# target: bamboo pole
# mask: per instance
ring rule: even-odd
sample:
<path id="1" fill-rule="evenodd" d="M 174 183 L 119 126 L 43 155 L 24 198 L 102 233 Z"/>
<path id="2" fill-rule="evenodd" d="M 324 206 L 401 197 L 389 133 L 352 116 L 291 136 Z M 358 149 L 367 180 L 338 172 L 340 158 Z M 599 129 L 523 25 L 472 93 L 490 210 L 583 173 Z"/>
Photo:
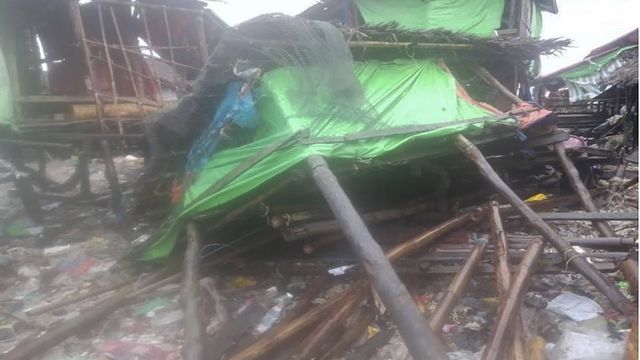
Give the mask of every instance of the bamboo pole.
<path id="1" fill-rule="evenodd" d="M 304 314 L 288 323 L 284 323 L 276 326 L 268 331 L 252 345 L 229 357 L 229 360 L 254 360 L 262 357 L 295 335 L 306 329 L 318 321 L 330 311 L 338 307 L 354 298 L 361 298 L 368 288 L 366 280 L 360 280 L 344 291 L 337 296 L 324 303 L 313 308 Z"/>
<path id="2" fill-rule="evenodd" d="M 449 317 L 451 311 L 464 291 L 473 274 L 475 269 L 482 259 L 487 247 L 487 242 L 481 242 L 474 247 L 474 248 L 463 266 L 453 279 L 446 292 L 443 299 L 440 302 L 436 310 L 429 320 L 429 324 L 432 329 L 437 332 L 441 332 L 443 326 Z"/>
<path id="3" fill-rule="evenodd" d="M 531 244 L 519 266 L 517 272 L 507 293 L 499 314 L 496 320 L 496 325 L 490 336 L 490 339 L 482 355 L 482 360 L 496 360 L 503 359 L 506 345 L 513 335 L 513 326 L 523 299 L 524 293 L 528 287 L 528 283 L 543 252 L 545 244 L 541 241 L 536 241 Z"/>
<path id="4" fill-rule="evenodd" d="M 168 46 L 169 46 L 170 60 L 173 70 L 174 70 L 176 86 L 180 83 L 182 86 L 182 83 L 178 77 L 179 76 L 177 71 L 172 40 L 172 35 L 170 27 L 168 17 L 166 5 L 162 5 L 162 9 L 167 36 Z"/>
<path id="5" fill-rule="evenodd" d="M 318 352 L 322 346 L 330 336 L 336 332 L 339 327 L 343 324 L 360 302 L 361 299 L 355 297 L 350 299 L 342 305 L 343 306 L 323 321 L 307 336 L 301 344 L 299 352 L 292 357 L 292 359 L 297 360 L 313 359 L 319 355 Z"/>
<path id="6" fill-rule="evenodd" d="M 117 104 L 118 102 L 118 97 L 113 66 L 110 54 L 110 51 L 107 43 L 105 30 L 102 5 L 97 3 L 99 22 L 103 47 L 105 52 L 106 60 L 111 80 L 112 94 L 114 99 L 114 103 Z"/>
<path id="7" fill-rule="evenodd" d="M 393 49 L 424 49 L 435 50 L 439 49 L 444 50 L 470 50 L 475 48 L 475 46 L 471 44 L 461 44 L 439 43 L 402 42 L 395 42 L 373 41 L 349 41 L 348 44 L 350 48 L 370 48 Z"/>
<path id="8" fill-rule="evenodd" d="M 29 316 L 35 316 L 70 305 L 79 302 L 83 300 L 101 295 L 108 292 L 114 291 L 128 285 L 134 283 L 134 280 L 121 281 L 123 282 L 116 283 L 98 288 L 76 297 L 63 299 L 59 301 L 55 302 L 25 311 L 25 314 Z"/>
<path id="9" fill-rule="evenodd" d="M 632 314 L 633 308 L 629 302 L 618 289 L 610 285 L 594 266 L 576 252 L 567 241 L 562 238 L 547 224 L 542 219 L 503 182 L 475 145 L 474 145 L 462 135 L 457 135 L 456 145 L 465 156 L 474 163 L 483 176 L 523 217 L 527 219 L 530 224 L 539 231 L 546 241 L 550 242 L 561 253 L 567 264 L 572 263 L 575 268 L 611 301 L 612 305 L 624 314 Z"/>
<path id="10" fill-rule="evenodd" d="M 144 6 L 140 8 L 141 19 L 142 17 L 146 37 L 149 47 L 149 56 L 150 60 L 155 61 L 154 53 L 153 48 L 152 41 L 149 29 L 148 24 L 145 7 Z M 152 76 L 155 80 L 158 93 L 158 99 L 163 107 L 164 105 L 164 100 L 162 92 L 162 87 L 155 67 L 152 63 L 150 66 Z"/>
<path id="11" fill-rule="evenodd" d="M 368 276 L 395 323 L 409 351 L 415 359 L 445 359 L 445 347 L 429 327 L 427 322 L 418 309 L 410 294 L 393 269 L 381 248 L 373 238 L 359 215 L 344 192 L 335 176 L 322 156 L 313 155 L 308 158 L 308 165 L 312 172 L 312 177 L 334 213 L 354 251 L 362 261 Z"/>
<path id="12" fill-rule="evenodd" d="M 489 85 L 490 85 L 497 89 L 497 90 L 516 104 L 521 104 L 525 102 L 514 94 L 495 78 L 488 70 L 481 66 L 477 65 L 472 68 L 476 74 Z"/>
<path id="13" fill-rule="evenodd" d="M 574 191 L 579 197 L 584 209 L 590 212 L 597 212 L 599 211 L 586 187 L 580 179 L 579 174 L 573 163 L 568 157 L 563 144 L 561 143 L 554 144 L 554 148 L 566 176 L 570 184 Z M 604 221 L 593 221 L 593 223 L 601 234 L 606 237 L 615 237 L 615 233 L 608 223 Z"/>
<path id="14" fill-rule="evenodd" d="M 121 52 L 122 52 L 126 67 L 128 71 L 131 83 L 132 88 L 137 99 L 141 98 L 133 73 L 133 69 L 128 55 L 126 51 L 120 29 L 113 7 L 110 7 L 110 11 L 112 19 L 116 32 L 117 37 L 118 39 Z"/>
<path id="15" fill-rule="evenodd" d="M 201 310 L 200 271 L 200 254 L 201 238 L 197 227 L 193 222 L 187 223 L 187 246 L 185 252 L 183 267 L 182 299 L 184 306 L 184 326 L 185 342 L 183 348 L 183 358 L 187 360 L 199 360 L 204 359 L 204 325 L 202 321 Z"/>
<path id="16" fill-rule="evenodd" d="M 318 358 L 318 360 L 329 360 L 338 357 L 343 352 L 365 332 L 370 324 L 375 318 L 375 312 L 370 310 L 365 310 L 365 314 L 361 314 L 357 321 L 352 325 L 346 328 L 346 330 L 333 345 L 323 355 Z"/>
<path id="17" fill-rule="evenodd" d="M 202 66 L 205 67 L 208 63 L 209 56 L 209 52 L 206 40 L 205 25 L 203 19 L 203 15 L 201 12 L 197 17 L 196 28 L 196 32 L 198 39 L 198 47 L 200 55 L 202 62 Z"/>
<path id="18" fill-rule="evenodd" d="M 244 349 L 235 355 L 231 356 L 229 360 L 253 360 L 264 356 L 296 334 L 311 326 L 316 321 L 330 311 L 341 304 L 345 297 L 350 296 L 355 293 L 359 296 L 363 296 L 364 292 L 367 288 L 367 281 L 359 281 L 351 286 L 338 296 L 312 309 L 306 313 L 288 323 L 279 325 L 275 327 L 266 333 L 252 345 Z M 447 221 L 393 248 L 385 254 L 389 261 L 393 262 L 428 245 L 443 235 L 460 227 L 467 224 L 471 219 L 471 215 L 468 213 Z"/>
<path id="19" fill-rule="evenodd" d="M 614 221 L 638 221 L 638 212 L 542 212 L 537 214 L 544 220 L 549 221 L 585 220 L 589 220 L 596 224 L 605 224 L 610 228 L 606 222 L 607 220 Z M 606 237 L 615 237 L 616 235 L 611 228 L 611 232 L 607 234 L 601 231 L 601 234 Z"/>
<path id="20" fill-rule="evenodd" d="M 490 231 L 490 238 L 495 248 L 496 262 L 495 269 L 498 288 L 498 295 L 502 302 L 506 301 L 506 297 L 511 284 L 511 275 L 508 255 L 509 249 L 505 231 L 503 227 L 500 215 L 500 209 L 497 202 L 491 201 L 489 205 Z M 520 321 L 519 316 L 516 317 L 514 328 L 514 335 L 510 351 L 514 360 L 519 360 L 524 358 L 524 353 L 523 342 L 521 337 L 522 331 L 522 327 Z"/>

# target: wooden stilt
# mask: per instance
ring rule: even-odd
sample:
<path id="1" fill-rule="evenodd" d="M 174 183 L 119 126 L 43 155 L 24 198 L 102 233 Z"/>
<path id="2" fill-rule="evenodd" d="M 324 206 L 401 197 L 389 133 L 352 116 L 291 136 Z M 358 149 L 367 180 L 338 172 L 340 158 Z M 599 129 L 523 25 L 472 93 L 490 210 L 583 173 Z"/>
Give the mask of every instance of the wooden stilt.
<path id="1" fill-rule="evenodd" d="M 312 154 L 308 159 L 308 164 L 312 172 L 313 179 L 325 198 L 341 226 L 351 246 L 363 263 L 367 274 L 394 321 L 409 351 L 415 359 L 445 359 L 445 347 L 431 329 L 419 310 L 408 291 L 397 275 L 381 248 L 372 237 L 362 219 L 353 206 L 323 157 Z"/>
<path id="2" fill-rule="evenodd" d="M 561 143 L 554 144 L 554 148 L 566 176 L 570 184 L 574 191 L 579 197 L 584 209 L 590 212 L 598 212 L 599 210 L 595 204 L 588 190 L 582 181 L 580 180 L 579 173 L 572 161 L 568 158 L 563 144 Z M 608 223 L 605 221 L 593 221 L 593 223 L 601 234 L 602 236 L 609 237 L 615 237 L 615 233 Z"/>
<path id="3" fill-rule="evenodd" d="M 185 343 L 183 349 L 183 358 L 187 360 L 200 360 L 204 359 L 204 325 L 202 321 L 201 310 L 200 271 L 200 251 L 201 241 L 199 232 L 195 223 L 191 222 L 187 225 L 187 246 L 183 266 L 182 301 L 184 305 L 184 321 Z"/>

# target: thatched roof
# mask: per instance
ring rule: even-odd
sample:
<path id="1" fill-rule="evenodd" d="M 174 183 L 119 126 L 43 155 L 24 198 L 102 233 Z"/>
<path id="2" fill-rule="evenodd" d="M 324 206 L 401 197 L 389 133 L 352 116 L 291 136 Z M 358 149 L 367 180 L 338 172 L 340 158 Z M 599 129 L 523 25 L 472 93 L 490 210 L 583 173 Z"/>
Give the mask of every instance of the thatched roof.
<path id="1" fill-rule="evenodd" d="M 562 38 L 541 39 L 514 37 L 502 37 L 490 38 L 477 36 L 445 30 L 410 30 L 402 27 L 395 23 L 388 23 L 374 26 L 364 26 L 356 29 L 348 28 L 343 29 L 352 49 L 359 48 L 368 50 L 397 48 L 402 51 L 410 51 L 411 55 L 431 55 L 435 53 L 456 52 L 471 51 L 474 56 L 508 57 L 516 60 L 526 60 L 535 59 L 541 55 L 555 55 L 571 44 L 571 40 Z"/>

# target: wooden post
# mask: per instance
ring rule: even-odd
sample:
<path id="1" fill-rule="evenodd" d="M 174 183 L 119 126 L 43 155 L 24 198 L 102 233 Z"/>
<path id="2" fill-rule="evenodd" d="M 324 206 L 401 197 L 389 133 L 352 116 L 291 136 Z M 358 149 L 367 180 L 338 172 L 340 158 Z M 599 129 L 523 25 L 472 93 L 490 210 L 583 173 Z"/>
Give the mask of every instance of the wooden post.
<path id="1" fill-rule="evenodd" d="M 506 301 L 502 304 L 500 312 L 497 318 L 495 327 L 491 334 L 490 339 L 482 355 L 482 360 L 498 360 L 504 358 L 505 350 L 505 346 L 513 335 L 513 325 L 515 321 L 531 276 L 544 250 L 544 243 L 541 241 L 536 241 L 531 244 L 519 266 L 518 270 L 506 295 Z"/>
<path id="2" fill-rule="evenodd" d="M 91 196 L 90 174 L 89 165 L 90 153 L 92 142 L 89 138 L 82 141 L 82 147 L 78 155 L 78 168 L 80 187 L 79 193 L 79 197 L 87 199 Z"/>
<path id="3" fill-rule="evenodd" d="M 104 155 L 105 165 L 105 176 L 107 179 L 111 192 L 111 206 L 117 220 L 120 222 L 124 221 L 124 212 L 121 206 L 121 192 L 116 170 L 108 141 L 106 140 L 101 140 L 100 143 Z"/>
<path id="4" fill-rule="evenodd" d="M 585 185 L 580 179 L 578 170 L 575 167 L 573 163 L 568 157 L 563 144 L 561 143 L 554 144 L 554 148 L 566 176 L 570 184 L 574 191 L 579 197 L 584 209 L 590 212 L 598 212 L 599 210 L 595 204 Z M 605 221 L 593 221 L 593 223 L 601 234 L 602 236 L 609 237 L 615 237 L 615 233 L 608 223 Z"/>
<path id="5" fill-rule="evenodd" d="M 502 224 L 499 205 L 496 201 L 491 201 L 489 205 L 490 231 L 490 238 L 494 246 L 496 255 L 496 262 L 495 267 L 498 290 L 498 295 L 503 304 L 507 299 L 507 294 L 511 284 L 511 275 L 508 256 L 509 249 L 505 231 Z M 524 359 L 524 349 L 523 342 L 521 337 L 522 329 L 519 316 L 516 316 L 514 328 L 514 334 L 511 351 L 511 354 L 514 360 Z"/>
<path id="6" fill-rule="evenodd" d="M 487 242 L 481 242 L 474 247 L 474 248 L 463 266 L 453 279 L 438 307 L 429 320 L 429 324 L 432 329 L 437 332 L 442 331 L 442 328 L 459 298 L 461 296 L 473 274 L 475 269 L 482 259 L 487 247 Z"/>
<path id="7" fill-rule="evenodd" d="M 200 360 L 204 359 L 204 326 L 202 322 L 201 309 L 200 272 L 200 251 L 201 241 L 199 232 L 195 223 L 191 222 L 187 224 L 187 244 L 183 266 L 182 300 L 184 304 L 184 323 L 185 343 L 183 349 L 183 358 L 187 360 Z"/>
<path id="8" fill-rule="evenodd" d="M 475 164 L 479 171 L 483 176 L 512 206 L 521 215 L 548 241 L 561 253 L 567 264 L 572 263 L 575 268 L 611 301 L 612 305 L 624 314 L 629 314 L 633 313 L 633 308 L 627 299 L 618 289 L 610 285 L 597 270 L 594 266 L 576 252 L 566 240 L 562 238 L 531 209 L 525 202 L 521 200 L 513 190 L 506 184 L 502 180 L 487 161 L 477 147 L 462 135 L 458 135 L 456 141 L 456 145 L 461 152 L 470 160 Z"/>
<path id="9" fill-rule="evenodd" d="M 394 321 L 409 351 L 415 359 L 445 359 L 445 347 L 430 328 L 404 285 L 385 256 L 381 248 L 370 234 L 364 223 L 339 184 L 337 179 L 322 156 L 313 155 L 308 158 L 308 164 L 312 172 L 313 179 L 328 203 L 341 226 L 354 251 L 362 261 L 366 272 Z"/>

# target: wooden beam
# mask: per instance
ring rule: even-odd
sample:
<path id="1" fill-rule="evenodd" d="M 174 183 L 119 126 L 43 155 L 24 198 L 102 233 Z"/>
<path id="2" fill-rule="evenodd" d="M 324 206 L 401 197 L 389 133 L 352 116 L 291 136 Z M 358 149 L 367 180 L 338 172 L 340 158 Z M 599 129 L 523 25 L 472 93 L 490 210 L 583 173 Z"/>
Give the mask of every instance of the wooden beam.
<path id="1" fill-rule="evenodd" d="M 401 336 L 414 359 L 446 359 L 445 348 L 439 339 L 431 329 L 419 310 L 408 291 L 397 275 L 381 248 L 373 238 L 363 221 L 353 206 L 323 157 L 317 155 L 313 155 L 308 158 L 307 162 L 312 172 L 312 177 L 326 200 L 341 226 L 351 246 L 363 263 L 368 276 L 395 323 Z"/>

